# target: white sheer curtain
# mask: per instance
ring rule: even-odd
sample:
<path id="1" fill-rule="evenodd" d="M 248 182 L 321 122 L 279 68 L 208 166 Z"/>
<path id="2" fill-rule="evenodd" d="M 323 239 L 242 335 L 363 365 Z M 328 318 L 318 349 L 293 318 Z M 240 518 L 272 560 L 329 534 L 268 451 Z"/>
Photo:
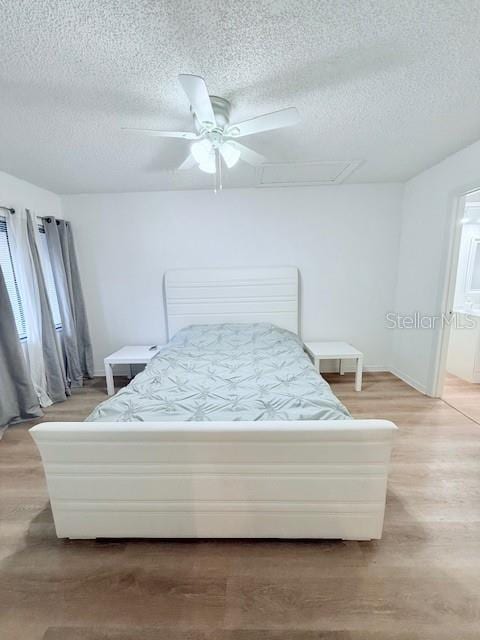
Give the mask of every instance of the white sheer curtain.
<path id="1" fill-rule="evenodd" d="M 7 215 L 7 226 L 10 246 L 15 267 L 15 271 L 24 313 L 26 325 L 27 339 L 25 343 L 29 370 L 35 392 L 42 407 L 46 407 L 52 404 L 47 392 L 47 385 L 42 340 L 42 316 L 38 283 L 27 232 L 27 221 L 28 211 L 18 208 L 15 213 Z"/>

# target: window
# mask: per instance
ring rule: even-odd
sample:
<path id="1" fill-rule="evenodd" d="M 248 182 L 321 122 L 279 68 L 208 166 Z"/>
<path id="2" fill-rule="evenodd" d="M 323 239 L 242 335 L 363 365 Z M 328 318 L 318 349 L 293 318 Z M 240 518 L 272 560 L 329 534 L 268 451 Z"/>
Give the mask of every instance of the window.
<path id="1" fill-rule="evenodd" d="M 38 249 L 48 297 L 52 311 L 53 321 L 57 330 L 62 330 L 62 325 L 57 296 L 53 274 L 48 249 L 47 240 L 43 223 L 41 218 L 38 218 L 39 242 Z"/>
<path id="2" fill-rule="evenodd" d="M 15 319 L 16 325 L 20 340 L 26 340 L 27 336 L 26 331 L 26 323 L 20 295 L 13 262 L 7 229 L 6 218 L 0 215 L 0 263 L 8 292 Z"/>

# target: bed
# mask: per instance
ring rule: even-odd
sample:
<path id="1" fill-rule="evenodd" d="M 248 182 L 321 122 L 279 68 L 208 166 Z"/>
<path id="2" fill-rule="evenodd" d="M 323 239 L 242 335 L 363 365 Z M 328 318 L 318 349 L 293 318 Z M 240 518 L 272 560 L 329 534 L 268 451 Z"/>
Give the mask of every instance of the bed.
<path id="1" fill-rule="evenodd" d="M 354 420 L 304 354 L 298 331 L 298 270 L 293 267 L 264 268 L 174 270 L 165 275 L 165 294 L 169 342 L 130 384 L 94 410 L 84 423 L 41 423 L 30 430 L 42 456 L 57 535 L 70 538 L 120 537 L 315 538 L 370 539 L 381 537 L 385 505 L 388 465 L 396 426 L 384 420 Z"/>

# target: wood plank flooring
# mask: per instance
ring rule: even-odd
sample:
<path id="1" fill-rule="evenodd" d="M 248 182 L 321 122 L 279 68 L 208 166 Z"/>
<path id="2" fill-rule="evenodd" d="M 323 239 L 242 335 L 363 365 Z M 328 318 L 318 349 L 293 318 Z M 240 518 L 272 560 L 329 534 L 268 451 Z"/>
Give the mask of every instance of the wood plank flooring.
<path id="1" fill-rule="evenodd" d="M 353 375 L 326 375 L 333 388 L 355 417 L 390 418 L 401 428 L 393 456 L 383 540 L 372 542 L 309 541 L 180 541 L 132 540 L 108 541 L 65 541 L 56 539 L 39 457 L 25 424 L 10 428 L 0 443 L 0 639 L 5 640 L 281 640 L 467 640 L 480 638 L 480 426 L 442 401 L 424 397 L 388 373 L 365 374 L 363 393 L 353 391 Z M 81 420 L 104 396 L 103 381 L 97 378 L 68 401 L 49 409 L 47 420 Z"/>
<path id="2" fill-rule="evenodd" d="M 451 374 L 447 374 L 442 395 L 442 399 L 453 407 L 473 420 L 480 423 L 480 384 L 470 383 Z"/>

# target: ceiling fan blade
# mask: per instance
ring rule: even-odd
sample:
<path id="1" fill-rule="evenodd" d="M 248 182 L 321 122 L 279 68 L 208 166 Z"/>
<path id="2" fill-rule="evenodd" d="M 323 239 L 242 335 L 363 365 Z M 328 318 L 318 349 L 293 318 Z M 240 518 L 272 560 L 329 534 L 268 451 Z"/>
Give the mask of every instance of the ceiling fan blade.
<path id="1" fill-rule="evenodd" d="M 266 131 L 294 125 L 300 121 L 299 113 L 295 107 L 291 107 L 263 115 L 238 123 L 232 125 L 229 129 L 229 134 L 236 138 L 250 135 Z"/>
<path id="2" fill-rule="evenodd" d="M 234 146 L 240 153 L 240 158 L 244 161 L 251 165 L 256 166 L 260 166 L 267 162 L 267 158 L 248 147 L 233 140 L 229 140 L 226 144 Z"/>
<path id="3" fill-rule="evenodd" d="M 199 138 L 198 134 L 193 132 L 171 131 L 163 131 L 147 129 L 133 128 L 122 128 L 123 132 L 124 131 L 143 134 L 151 136 L 173 138 L 179 138 L 189 140 L 195 140 Z"/>
<path id="4" fill-rule="evenodd" d="M 179 80 L 190 102 L 193 111 L 200 122 L 203 123 L 207 122 L 215 125 L 216 121 L 211 101 L 205 81 L 202 77 L 189 74 L 179 74 Z"/>
<path id="5" fill-rule="evenodd" d="M 182 164 L 176 169 L 180 171 L 185 170 L 189 170 L 197 166 L 197 162 L 193 156 L 192 154 L 189 154 Z"/>

